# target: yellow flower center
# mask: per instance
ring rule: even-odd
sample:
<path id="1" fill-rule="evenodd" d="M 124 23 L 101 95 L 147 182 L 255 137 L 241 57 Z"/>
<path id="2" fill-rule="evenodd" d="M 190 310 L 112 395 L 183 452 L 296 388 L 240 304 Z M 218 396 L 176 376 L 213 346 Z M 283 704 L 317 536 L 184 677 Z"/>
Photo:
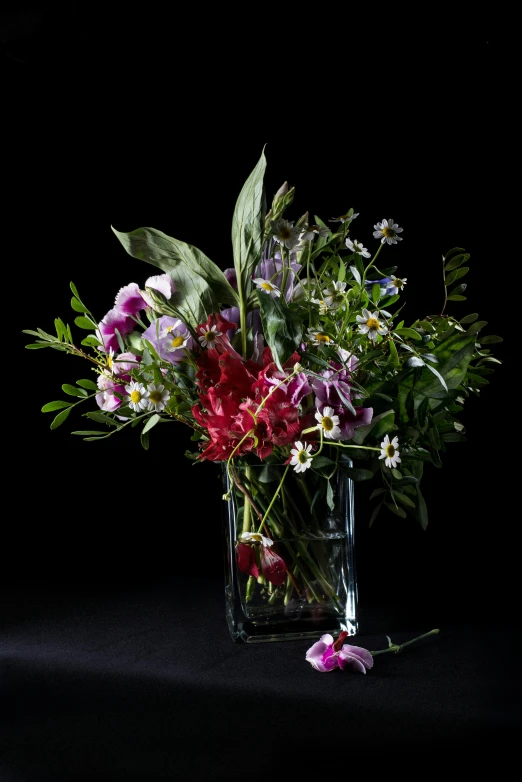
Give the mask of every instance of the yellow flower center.
<path id="1" fill-rule="evenodd" d="M 255 541 L 256 542 L 262 542 L 262 535 L 258 533 L 252 533 L 251 536 L 251 540 Z"/>
<path id="2" fill-rule="evenodd" d="M 400 288 L 402 288 L 403 284 L 404 284 L 402 280 L 397 278 L 393 281 L 395 287 Z"/>
<path id="3" fill-rule="evenodd" d="M 273 290 L 273 286 L 269 283 L 268 282 L 264 282 L 260 284 L 262 288 L 267 291 L 271 291 Z"/>
<path id="4" fill-rule="evenodd" d="M 330 342 L 330 338 L 327 334 L 321 333 L 317 333 L 315 336 L 316 341 L 326 343 Z"/>
<path id="5" fill-rule="evenodd" d="M 382 232 L 386 237 L 391 238 L 395 237 L 396 233 L 392 228 L 388 226 L 382 229 Z"/>
<path id="6" fill-rule="evenodd" d="M 280 238 L 285 240 L 291 238 L 291 232 L 289 228 L 285 226 L 284 226 L 280 228 L 279 234 Z"/>
<path id="7" fill-rule="evenodd" d="M 213 342 L 216 337 L 216 336 L 215 332 L 211 331 L 207 331 L 205 335 L 205 338 L 207 342 Z"/>
<path id="8" fill-rule="evenodd" d="M 172 347 L 177 348 L 183 345 L 184 340 L 184 336 L 175 336 L 172 341 Z"/>
<path id="9" fill-rule="evenodd" d="M 107 358 L 107 364 L 110 370 L 113 366 L 113 360 L 111 355 L 110 354 Z"/>
<path id="10" fill-rule="evenodd" d="M 169 327 L 168 325 L 166 329 L 167 333 L 169 333 L 174 329 L 174 325 L 170 325 Z"/>
<path id="11" fill-rule="evenodd" d="M 298 461 L 303 464 L 307 462 L 309 457 L 308 451 L 304 450 L 300 450 L 297 456 Z"/>
<path id="12" fill-rule="evenodd" d="M 151 401 L 154 403 L 159 403 L 162 399 L 162 395 L 160 391 L 154 390 L 155 391 L 151 391 L 149 396 Z"/>
<path id="13" fill-rule="evenodd" d="M 370 330 L 376 330 L 380 328 L 380 324 L 378 320 L 375 318 L 371 317 L 367 320 L 366 324 Z"/>
<path id="14" fill-rule="evenodd" d="M 326 431 L 330 431 L 334 428 L 334 424 L 331 418 L 327 416 L 323 417 L 321 422 L 323 427 Z"/>
<path id="15" fill-rule="evenodd" d="M 140 392 L 141 391 L 135 390 L 131 392 L 130 397 L 131 401 L 134 403 L 139 403 L 141 399 L 142 396 Z"/>
<path id="16" fill-rule="evenodd" d="M 391 458 L 394 456 L 395 452 L 395 448 L 390 442 L 390 444 L 386 446 L 386 455 Z"/>

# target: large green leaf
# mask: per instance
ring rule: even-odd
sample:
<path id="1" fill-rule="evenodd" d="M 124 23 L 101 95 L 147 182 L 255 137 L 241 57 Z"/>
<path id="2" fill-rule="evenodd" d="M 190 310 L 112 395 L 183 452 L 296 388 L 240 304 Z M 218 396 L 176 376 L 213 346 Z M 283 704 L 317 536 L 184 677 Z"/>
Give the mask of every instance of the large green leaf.
<path id="1" fill-rule="evenodd" d="M 232 240 L 234 264 L 239 286 L 245 298 L 249 295 L 251 284 L 251 278 L 255 267 L 261 256 L 264 235 L 266 206 L 263 181 L 266 168 L 266 160 L 263 149 L 260 159 L 243 186 L 236 203 L 232 221 Z"/>
<path id="2" fill-rule="evenodd" d="M 301 315 L 287 306 L 277 298 L 263 292 L 258 292 L 259 306 L 264 336 L 267 343 L 271 349 L 274 360 L 278 367 L 282 370 L 282 365 L 300 345 L 303 339 L 304 322 Z"/>
<path id="3" fill-rule="evenodd" d="M 220 303 L 238 304 L 238 296 L 218 266 L 196 247 L 168 236 L 155 228 L 140 228 L 127 233 L 117 231 L 112 227 L 114 233 L 131 256 L 156 266 L 171 276 L 177 288 L 168 303 L 179 312 L 181 317 L 193 325 L 205 320 L 208 315 L 219 310 Z"/>
<path id="4" fill-rule="evenodd" d="M 433 399 L 440 399 L 448 397 L 449 391 L 458 387 L 464 379 L 475 348 L 475 336 L 464 333 L 458 332 L 450 336 L 433 349 L 433 353 L 438 359 L 438 368 L 437 372 L 433 367 L 424 366 L 419 380 L 414 384 L 414 372 L 410 373 L 401 379 L 398 397 L 402 421 L 407 415 L 407 407 L 406 403 L 408 395 L 412 390 L 415 411 L 426 397 Z M 438 374 L 445 380 L 446 388 L 442 386 Z"/>

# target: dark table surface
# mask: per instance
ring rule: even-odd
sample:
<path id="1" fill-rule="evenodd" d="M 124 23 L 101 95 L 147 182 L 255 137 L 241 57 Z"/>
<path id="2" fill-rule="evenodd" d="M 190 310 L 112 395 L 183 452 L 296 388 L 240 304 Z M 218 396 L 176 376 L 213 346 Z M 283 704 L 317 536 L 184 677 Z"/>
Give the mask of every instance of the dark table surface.
<path id="1" fill-rule="evenodd" d="M 399 653 L 376 656 L 373 669 L 364 675 L 349 670 L 320 674 L 304 658 L 311 641 L 253 644 L 232 643 L 225 621 L 223 586 L 220 580 L 193 579 L 179 584 L 102 589 L 78 587 L 70 591 L 21 586 L 4 591 L 0 645 L 0 684 L 3 702 L 0 747 L 0 779 L 4 782 L 74 782 L 82 780 L 222 780 L 300 778 L 346 775 L 355 769 L 386 772 L 393 778 L 419 779 L 436 769 L 474 774 L 474 778 L 518 780 L 515 732 L 520 709 L 520 679 L 514 662 L 521 649 L 515 627 L 504 620 L 488 624 L 451 622 L 440 625 L 440 634 L 416 643 Z M 374 605 L 360 608 L 361 632 L 349 641 L 373 650 L 386 647 L 386 631 L 397 644 L 433 629 Z"/>

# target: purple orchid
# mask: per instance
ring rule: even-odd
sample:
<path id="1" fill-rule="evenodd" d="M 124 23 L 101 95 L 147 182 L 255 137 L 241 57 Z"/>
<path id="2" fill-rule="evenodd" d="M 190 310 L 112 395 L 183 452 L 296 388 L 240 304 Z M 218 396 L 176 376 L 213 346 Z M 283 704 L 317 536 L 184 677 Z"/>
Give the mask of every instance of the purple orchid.
<path id="1" fill-rule="evenodd" d="M 328 672 L 338 668 L 343 669 L 349 666 L 362 673 L 373 667 L 373 657 L 370 651 L 361 647 L 343 644 L 344 639 L 348 636 L 348 632 L 341 632 L 336 642 L 330 634 L 323 635 L 306 653 L 306 660 L 317 670 L 321 672 Z"/>

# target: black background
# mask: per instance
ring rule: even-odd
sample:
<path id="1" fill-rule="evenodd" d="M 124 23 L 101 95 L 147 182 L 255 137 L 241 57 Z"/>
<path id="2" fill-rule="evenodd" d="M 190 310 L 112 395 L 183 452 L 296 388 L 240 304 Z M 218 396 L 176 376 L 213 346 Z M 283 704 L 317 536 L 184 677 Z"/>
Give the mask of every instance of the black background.
<path id="1" fill-rule="evenodd" d="M 220 490 L 214 464 L 193 466 L 184 456 L 189 434 L 181 425 L 160 427 L 152 433 L 150 451 L 143 451 L 135 429 L 100 443 L 87 443 L 69 433 L 85 426 L 79 414 L 51 433 L 52 415 L 39 412 L 44 403 L 64 396 L 60 386 L 89 374 L 80 360 L 50 351 L 26 352 L 23 328 L 52 330 L 55 316 L 72 323 L 70 280 L 99 319 L 111 308 L 118 288 L 132 281 L 142 284 L 156 269 L 128 256 L 112 232 L 150 225 L 200 248 L 223 269 L 233 265 L 230 236 L 232 211 L 241 188 L 266 144 L 268 201 L 286 179 L 297 191 L 287 217 L 296 220 L 307 210 L 325 220 L 352 207 L 360 213 L 352 232 L 356 239 L 373 248 L 373 223 L 390 216 L 405 228 L 401 245 L 385 248 L 386 258 L 408 282 L 404 293 L 406 321 L 437 312 L 442 305 L 441 255 L 457 245 L 471 253 L 466 301 L 449 308 L 458 317 L 473 311 L 489 323 L 483 333 L 501 334 L 505 341 L 492 349 L 502 362 L 479 398 L 470 398 L 462 415 L 469 440 L 447 449 L 441 470 L 427 469 L 425 487 L 431 523 L 425 533 L 411 521 L 383 514 L 369 530 L 368 486 L 358 485 L 356 503 L 361 602 L 384 599 L 397 589 L 406 600 L 445 599 L 445 610 L 492 616 L 505 598 L 514 521 L 508 500 L 518 435 L 512 362 L 506 346 L 518 320 L 511 296 L 516 290 L 516 276 L 510 271 L 516 186 L 520 179 L 507 93 L 512 75 L 500 41 L 483 36 L 469 37 L 453 50 L 450 42 L 377 45 L 373 53 L 326 59 L 317 51 L 301 61 L 258 36 L 264 58 L 248 71 L 241 63 L 253 60 L 234 34 L 213 38 L 209 19 L 194 50 L 180 35 L 170 40 L 159 14 L 123 21 L 89 14 L 71 3 L 69 11 L 53 17 L 34 8 L 24 15 L 7 15 L 3 68 L 14 99 L 5 122 L 9 135 L 8 168 L 13 174 L 8 216 L 17 226 L 10 264 L 15 274 L 17 365 L 24 366 L 23 390 L 15 403 L 18 469 L 28 487 L 16 497 L 23 513 L 8 531 L 14 538 L 5 566 L 16 578 L 67 583 L 114 583 L 170 579 L 186 565 L 177 552 L 198 537 L 208 573 L 220 574 L 221 563 L 213 548 L 219 544 Z"/>
<path id="2" fill-rule="evenodd" d="M 13 242 L 7 258 L 13 280 L 4 292 L 15 312 L 8 322 L 9 366 L 4 365 L 4 412 L 14 429 L 4 448 L 9 467 L 6 491 L 11 508 L 5 520 L 1 571 L 6 599 L 15 586 L 64 594 L 88 590 L 108 596 L 123 588 L 177 583 L 187 571 L 218 589 L 221 576 L 221 492 L 215 464 L 192 465 L 184 456 L 190 433 L 173 424 L 152 431 L 149 451 L 142 450 L 136 430 L 99 443 L 87 443 L 69 433 L 84 426 L 79 414 L 51 433 L 51 415 L 39 412 L 43 403 L 64 397 L 60 386 L 90 375 L 80 360 L 51 351 L 26 351 L 22 328 L 52 330 L 55 316 L 72 323 L 69 282 L 74 281 L 82 298 L 99 319 L 111 308 L 118 289 L 132 281 L 141 285 L 155 269 L 127 255 L 112 232 L 150 225 L 200 248 L 223 269 L 232 266 L 230 231 L 235 199 L 266 144 L 268 201 L 286 179 L 297 191 L 286 217 L 296 220 L 307 210 L 325 220 L 352 207 L 359 213 L 352 236 L 371 249 L 373 223 L 391 217 L 404 227 L 403 243 L 383 250 L 386 258 L 408 282 L 404 293 L 406 321 L 437 312 L 442 302 L 441 255 L 457 245 L 471 253 L 466 302 L 451 304 L 456 318 L 475 311 L 488 325 L 483 332 L 505 337 L 492 351 L 502 362 L 478 399 L 470 398 L 461 417 L 467 431 L 467 443 L 449 445 L 441 470 L 427 469 L 424 483 L 430 521 L 426 532 L 410 521 L 383 513 L 369 529 L 371 486 L 356 486 L 357 563 L 362 616 L 369 628 L 375 616 L 384 616 L 389 631 L 414 621 L 426 629 L 449 622 L 479 622 L 486 629 L 511 620 L 518 559 L 515 547 L 518 505 L 514 484 L 520 432 L 514 355 L 520 320 L 517 310 L 520 165 L 514 139 L 513 71 L 504 42 L 487 32 L 459 37 L 362 39 L 331 26 L 322 32 L 311 22 L 298 31 L 290 19 L 282 32 L 275 18 L 256 27 L 194 10 L 174 25 L 169 16 L 150 11 L 119 19 L 70 4 L 58 16 L 33 8 L 3 15 L 3 70 L 10 108 L 5 114 L 8 196 L 3 225 Z"/>

